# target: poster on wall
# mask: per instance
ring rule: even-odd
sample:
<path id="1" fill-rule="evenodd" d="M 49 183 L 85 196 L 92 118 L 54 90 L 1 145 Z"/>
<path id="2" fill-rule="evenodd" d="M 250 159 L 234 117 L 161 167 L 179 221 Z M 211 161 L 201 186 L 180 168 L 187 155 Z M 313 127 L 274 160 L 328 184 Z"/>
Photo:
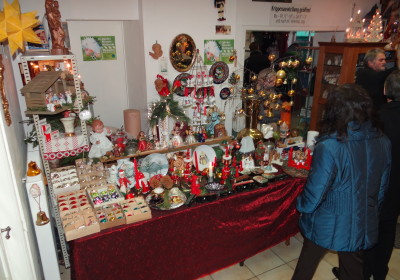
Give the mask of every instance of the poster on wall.
<path id="1" fill-rule="evenodd" d="M 204 64 L 207 65 L 211 65 L 215 63 L 215 62 L 222 61 L 228 64 L 232 64 L 234 62 L 229 60 L 230 56 L 232 56 L 234 49 L 234 42 L 233 38 L 228 40 L 204 40 Z"/>
<path id="2" fill-rule="evenodd" d="M 83 57 L 83 61 L 88 61 L 109 60 L 117 60 L 116 51 L 115 40 L 115 36 L 81 36 L 81 42 Z"/>
<path id="3" fill-rule="evenodd" d="M 311 13 L 311 4 L 304 5 L 288 4 L 272 4 L 270 10 L 269 21 L 270 25 L 277 26 L 291 26 L 291 27 L 295 26 L 301 27 L 309 25 L 309 17 Z"/>

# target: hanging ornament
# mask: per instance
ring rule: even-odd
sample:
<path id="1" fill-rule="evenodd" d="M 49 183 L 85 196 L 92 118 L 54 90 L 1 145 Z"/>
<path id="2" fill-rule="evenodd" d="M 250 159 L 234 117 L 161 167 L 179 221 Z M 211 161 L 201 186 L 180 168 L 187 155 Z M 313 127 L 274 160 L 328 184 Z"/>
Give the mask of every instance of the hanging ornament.
<path id="1" fill-rule="evenodd" d="M 40 199 L 41 195 L 41 191 L 39 185 L 35 184 L 32 184 L 32 185 L 29 190 L 29 191 L 31 195 L 34 199 L 38 205 L 39 209 L 39 213 L 38 211 L 37 216 L 36 225 L 38 226 L 42 226 L 48 223 L 49 223 L 49 219 L 44 211 L 41 210 Z"/>
<path id="2" fill-rule="evenodd" d="M 294 60 L 292 64 L 293 64 L 293 68 L 295 68 L 299 66 L 300 65 L 300 61 L 296 59 L 297 60 Z"/>
<path id="3" fill-rule="evenodd" d="M 41 171 L 36 162 L 34 161 L 30 161 L 28 164 L 27 176 L 30 176 L 31 177 L 39 175 L 41 172 Z"/>
<path id="4" fill-rule="evenodd" d="M 310 56 L 311 57 L 307 57 L 305 61 L 307 65 L 308 64 L 311 64 L 313 60 L 314 59 Z"/>
<path id="5" fill-rule="evenodd" d="M 286 72 L 283 70 L 278 70 L 276 74 L 277 78 L 282 79 L 286 76 Z"/>
<path id="6" fill-rule="evenodd" d="M 268 56 L 268 60 L 271 62 L 273 62 L 275 60 L 276 56 L 275 54 L 271 54 Z"/>
<path id="7" fill-rule="evenodd" d="M 292 97 L 293 95 L 294 97 L 295 91 L 292 89 L 288 91 L 288 96 Z"/>
<path id="8" fill-rule="evenodd" d="M 292 84 L 296 84 L 298 80 L 297 78 L 294 78 L 291 80 Z"/>
<path id="9" fill-rule="evenodd" d="M 152 45 L 152 51 L 154 52 L 149 52 L 149 54 L 152 58 L 157 60 L 159 58 L 163 55 L 162 47 L 156 40 L 156 43 Z"/>
<path id="10" fill-rule="evenodd" d="M 277 80 L 276 78 L 275 85 L 276 86 L 281 86 L 283 82 L 283 80 L 278 78 Z"/>
<path id="11" fill-rule="evenodd" d="M 281 68 L 283 68 L 287 67 L 287 62 L 283 61 L 282 60 L 279 64 L 280 69 Z"/>

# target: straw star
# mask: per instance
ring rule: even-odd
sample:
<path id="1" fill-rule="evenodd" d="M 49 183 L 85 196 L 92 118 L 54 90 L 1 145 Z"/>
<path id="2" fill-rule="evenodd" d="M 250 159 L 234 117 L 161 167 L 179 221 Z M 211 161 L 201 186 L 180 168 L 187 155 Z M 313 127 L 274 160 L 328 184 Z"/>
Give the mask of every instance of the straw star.
<path id="1" fill-rule="evenodd" d="M 24 43 L 25 41 L 40 44 L 41 42 L 39 38 L 33 30 L 32 28 L 36 27 L 40 23 L 36 18 L 36 11 L 21 14 L 18 0 L 14 0 L 10 5 L 7 0 L 4 0 L 4 12 L 0 12 L 0 41 L 8 39 L 11 54 L 14 54 L 17 49 L 25 50 Z"/>

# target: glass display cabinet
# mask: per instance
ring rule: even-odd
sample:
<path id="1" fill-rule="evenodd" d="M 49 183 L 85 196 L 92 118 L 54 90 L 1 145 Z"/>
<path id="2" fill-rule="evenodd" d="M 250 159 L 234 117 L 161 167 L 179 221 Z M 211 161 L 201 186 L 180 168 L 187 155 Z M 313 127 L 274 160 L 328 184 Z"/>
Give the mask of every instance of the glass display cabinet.
<path id="1" fill-rule="evenodd" d="M 310 130 L 319 130 L 320 122 L 323 117 L 325 104 L 330 90 L 335 86 L 347 83 L 354 83 L 356 73 L 358 68 L 362 67 L 363 59 L 366 52 L 371 49 L 376 48 L 383 48 L 387 43 L 347 43 L 325 42 L 319 42 L 319 52 L 314 91 L 310 125 Z M 387 57 L 391 57 L 391 52 L 387 52 Z M 388 63 L 389 68 L 391 62 L 389 58 Z"/>

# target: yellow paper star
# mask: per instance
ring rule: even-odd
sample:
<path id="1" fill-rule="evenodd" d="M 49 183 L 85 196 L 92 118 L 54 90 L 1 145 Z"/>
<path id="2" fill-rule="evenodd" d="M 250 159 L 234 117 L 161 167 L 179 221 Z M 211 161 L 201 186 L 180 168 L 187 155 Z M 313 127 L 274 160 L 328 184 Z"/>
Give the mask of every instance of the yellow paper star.
<path id="1" fill-rule="evenodd" d="M 40 44 L 41 42 L 39 38 L 36 34 L 32 29 L 37 26 L 39 22 L 36 18 L 36 11 L 21 14 L 18 0 L 14 0 L 13 4 L 9 4 L 7 0 L 4 0 L 4 13 L 0 12 L 0 42 L 6 39 L 8 39 L 11 54 L 14 54 L 17 49 L 25 50 L 24 43 L 25 41 Z"/>
<path id="2" fill-rule="evenodd" d="M 4 12 L 0 11 L 0 42 L 5 41 L 3 40 L 7 39 L 6 24 Z"/>

